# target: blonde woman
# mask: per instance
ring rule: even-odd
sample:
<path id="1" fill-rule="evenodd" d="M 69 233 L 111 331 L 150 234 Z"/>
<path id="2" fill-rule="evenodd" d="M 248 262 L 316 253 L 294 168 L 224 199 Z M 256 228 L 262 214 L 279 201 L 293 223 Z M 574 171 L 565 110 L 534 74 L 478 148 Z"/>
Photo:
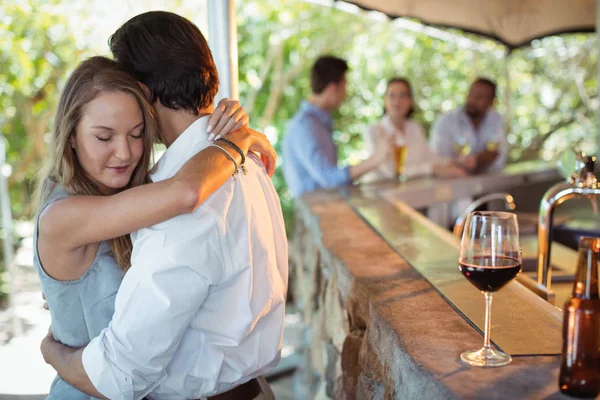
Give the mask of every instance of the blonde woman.
<path id="1" fill-rule="evenodd" d="M 404 78 L 393 78 L 388 81 L 384 97 L 384 116 L 375 124 L 368 128 L 365 141 L 369 154 L 373 152 L 379 138 L 390 138 L 398 144 L 406 147 L 406 153 L 404 163 L 404 174 L 409 178 L 434 175 L 440 177 L 454 178 L 466 176 L 466 172 L 458 165 L 442 159 L 430 150 L 422 125 L 412 119 L 414 112 L 414 101 L 410 82 Z M 370 181 L 395 178 L 396 170 L 393 151 L 385 161 L 380 164 L 376 171 L 369 174 L 366 179 Z"/>
<path id="2" fill-rule="evenodd" d="M 149 183 L 148 174 L 154 140 L 160 138 L 153 110 L 139 84 L 132 76 L 120 70 L 116 62 L 103 57 L 93 57 L 80 64 L 70 77 L 62 93 L 57 112 L 52 145 L 38 188 L 38 214 L 36 223 L 34 260 L 51 313 L 53 334 L 55 339 L 69 346 L 81 348 L 108 326 L 114 311 L 114 299 L 125 272 L 129 266 L 132 247 L 129 233 L 192 211 L 232 176 L 235 168 L 229 156 L 239 159 L 237 152 L 223 145 L 220 149 L 209 147 L 196 155 L 173 177 L 157 183 Z M 226 137 L 245 151 L 254 149 L 264 155 L 268 172 L 273 173 L 275 152 L 263 135 L 242 128 Z M 57 376 L 50 390 L 49 399 L 88 399 L 92 398 L 76 389 Z M 229 110 L 220 121 L 211 121 L 217 128 L 232 120 L 244 122 L 246 114 Z"/>

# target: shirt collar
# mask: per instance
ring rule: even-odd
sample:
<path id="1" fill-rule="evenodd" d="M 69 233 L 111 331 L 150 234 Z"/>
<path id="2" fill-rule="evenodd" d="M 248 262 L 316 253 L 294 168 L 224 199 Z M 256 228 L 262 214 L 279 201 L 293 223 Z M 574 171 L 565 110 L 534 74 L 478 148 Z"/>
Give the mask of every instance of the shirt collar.
<path id="1" fill-rule="evenodd" d="M 332 122 L 332 117 L 330 113 L 324 110 L 308 101 L 303 101 L 301 105 L 301 110 L 305 113 L 309 113 L 315 116 L 320 122 L 330 125 Z"/>
<path id="2" fill-rule="evenodd" d="M 181 166 L 197 153 L 198 146 L 208 144 L 207 122 L 210 116 L 208 115 L 196 120 L 172 143 L 152 169 L 150 177 L 153 182 L 162 181 L 172 176 L 175 172 L 179 170 Z"/>

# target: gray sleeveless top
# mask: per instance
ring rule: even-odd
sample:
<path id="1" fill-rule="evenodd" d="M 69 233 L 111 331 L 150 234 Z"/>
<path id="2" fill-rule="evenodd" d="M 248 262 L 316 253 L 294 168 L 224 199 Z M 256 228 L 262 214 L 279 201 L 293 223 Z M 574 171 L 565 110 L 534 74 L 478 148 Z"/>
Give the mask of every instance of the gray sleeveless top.
<path id="1" fill-rule="evenodd" d="M 86 345 L 104 329 L 108 326 L 114 312 L 114 301 L 124 273 L 117 263 L 107 242 L 103 241 L 99 246 L 95 259 L 87 271 L 79 279 L 72 281 L 58 281 L 49 276 L 44 270 L 40 261 L 37 246 L 39 215 L 36 220 L 34 239 L 34 264 L 37 270 L 50 310 L 53 335 L 60 342 L 71 347 L 82 347 Z M 57 376 L 51 386 L 49 395 L 46 399 L 57 400 L 89 400 L 93 398 L 71 386 Z M 62 186 L 56 185 L 41 209 L 40 213 L 51 203 L 70 195 Z"/>

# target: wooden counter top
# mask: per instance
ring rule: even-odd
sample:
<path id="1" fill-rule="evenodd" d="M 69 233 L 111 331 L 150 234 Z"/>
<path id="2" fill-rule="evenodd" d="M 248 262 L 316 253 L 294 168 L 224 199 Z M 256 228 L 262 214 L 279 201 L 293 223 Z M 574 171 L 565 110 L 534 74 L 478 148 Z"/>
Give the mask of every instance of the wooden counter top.
<path id="1" fill-rule="evenodd" d="M 558 370 L 560 361 L 558 356 L 518 356 L 506 367 L 490 369 L 468 367 L 459 360 L 461 351 L 481 347 L 483 335 L 449 304 L 429 282 L 397 252 L 398 245 L 402 248 L 403 254 L 424 262 L 456 265 L 456 255 L 439 251 L 417 252 L 419 241 L 429 241 L 434 234 L 448 246 L 457 246 L 452 236 L 433 224 L 426 225 L 427 235 L 422 235 L 420 229 L 398 240 L 394 249 L 359 216 L 343 196 L 334 191 L 307 194 L 297 202 L 297 231 L 294 239 L 293 254 L 295 296 L 311 329 L 310 361 L 312 369 L 323 378 L 323 391 L 333 398 L 369 399 L 374 398 L 418 399 L 567 399 L 558 392 Z M 531 298 L 531 302 L 540 306 L 540 311 L 560 321 L 560 312 Z M 409 212 L 405 216 L 427 222 L 424 217 Z M 378 197 L 363 200 L 376 208 Z M 484 303 L 482 295 L 478 302 L 483 311 Z"/>

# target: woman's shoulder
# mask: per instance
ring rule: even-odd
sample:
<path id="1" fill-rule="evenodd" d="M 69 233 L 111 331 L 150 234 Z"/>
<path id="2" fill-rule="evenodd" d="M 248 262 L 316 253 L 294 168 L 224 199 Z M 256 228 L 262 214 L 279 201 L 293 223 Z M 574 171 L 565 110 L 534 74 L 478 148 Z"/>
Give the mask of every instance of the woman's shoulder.
<path id="1" fill-rule="evenodd" d="M 382 132 L 383 128 L 382 121 L 381 119 L 377 121 L 368 125 L 365 131 L 368 136 L 374 136 L 381 132 Z"/>
<path id="2" fill-rule="evenodd" d="M 56 201 L 70 196 L 71 194 L 67 188 L 60 183 L 55 181 L 51 178 L 46 178 L 44 184 L 44 188 L 45 198 L 42 202 L 41 210 L 50 204 Z"/>
<path id="3" fill-rule="evenodd" d="M 45 214 L 51 209 L 56 208 L 51 206 L 60 200 L 64 199 L 71 196 L 71 193 L 60 183 L 54 181 L 48 178 L 44 184 L 44 190 L 45 194 L 44 198 L 41 202 L 40 207 L 38 211 L 38 218 Z"/>
<path id="4" fill-rule="evenodd" d="M 36 223 L 38 234 L 44 235 L 43 234 L 52 232 L 63 225 L 61 222 L 65 219 L 65 212 L 69 209 L 68 204 L 62 204 L 63 200 L 71 196 L 71 193 L 60 183 L 48 179 L 45 190 L 46 194 L 38 211 Z"/>
<path id="5" fill-rule="evenodd" d="M 374 133 L 379 132 L 387 132 L 389 123 L 385 121 L 387 121 L 387 117 L 385 115 L 382 117 L 374 123 L 370 125 L 369 124 L 368 130 Z"/>

